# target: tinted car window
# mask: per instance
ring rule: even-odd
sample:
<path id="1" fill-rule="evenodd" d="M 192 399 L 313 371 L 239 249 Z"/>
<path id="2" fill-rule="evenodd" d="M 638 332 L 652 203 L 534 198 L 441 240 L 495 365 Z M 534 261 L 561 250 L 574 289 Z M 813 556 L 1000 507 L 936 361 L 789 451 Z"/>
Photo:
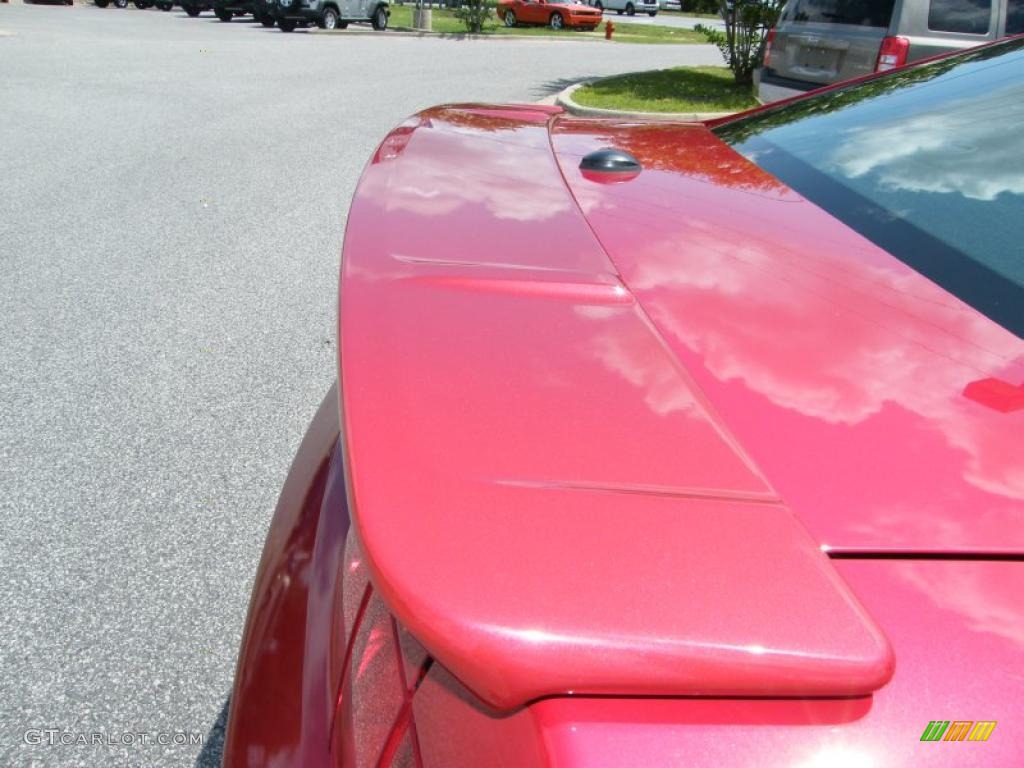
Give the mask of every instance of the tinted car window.
<path id="1" fill-rule="evenodd" d="M 928 26 L 930 30 L 959 33 L 984 34 L 988 33 L 992 4 L 991 0 L 931 0 L 929 5 Z"/>
<path id="2" fill-rule="evenodd" d="M 1007 9 L 1006 34 L 1013 34 L 1024 33 L 1024 0 L 1008 0 Z"/>
<path id="3" fill-rule="evenodd" d="M 799 0 L 791 17 L 792 21 L 823 22 L 878 27 L 888 27 L 891 19 L 894 4 L 894 0 Z"/>
<path id="4" fill-rule="evenodd" d="M 829 213 L 1019 336 L 1024 334 L 1024 130 L 1024 40 L 1016 39 L 829 92 L 719 126 L 715 132 L 735 149 Z"/>

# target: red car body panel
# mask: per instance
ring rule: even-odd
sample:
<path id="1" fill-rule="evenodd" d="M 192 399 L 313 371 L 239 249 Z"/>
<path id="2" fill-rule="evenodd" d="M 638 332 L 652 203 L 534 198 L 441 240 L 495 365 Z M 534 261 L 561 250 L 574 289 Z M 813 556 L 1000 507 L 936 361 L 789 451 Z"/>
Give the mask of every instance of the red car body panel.
<path id="1" fill-rule="evenodd" d="M 575 27 L 594 28 L 602 21 L 602 12 L 583 3 L 554 0 L 500 0 L 497 10 L 498 16 L 503 19 L 506 12 L 511 10 L 519 23 L 547 25 L 553 13 L 561 14 L 566 27 Z"/>
<path id="2" fill-rule="evenodd" d="M 340 616 L 335 592 L 343 586 L 337 579 L 349 524 L 344 492 L 342 454 L 338 447 L 339 424 L 337 387 L 330 388 L 298 450 L 277 505 L 253 587 L 246 626 L 238 659 L 223 755 L 224 766 L 298 765 L 311 767 L 335 765 L 328 750 L 342 657 L 349 642 L 346 633 L 335 629 Z"/>
<path id="3" fill-rule="evenodd" d="M 567 181 L 624 281 L 666 341 L 789 507 L 823 545 L 835 551 L 897 551 L 963 553 L 1024 553 L 1024 412 L 1007 412 L 964 394 L 970 385 L 991 378 L 1015 384 L 1024 381 L 1024 342 L 753 166 L 701 127 L 627 126 L 564 120 L 554 127 L 554 143 Z M 628 184 L 602 185 L 587 181 L 576 167 L 583 154 L 605 145 L 632 151 L 646 169 Z"/>
<path id="4" fill-rule="evenodd" d="M 594 768 L 638 768 L 655 765 L 701 768 L 782 766 L 800 768 L 942 768 L 1019 765 L 1024 753 L 1016 720 L 1022 715 L 1020 662 L 1024 644 L 1024 615 L 1019 602 L 1024 590 L 1024 571 L 1017 562 L 881 561 L 840 561 L 839 570 L 887 632 L 900 663 L 891 683 L 869 698 L 817 700 L 590 699 L 586 700 L 548 699 L 529 708 L 552 765 Z M 998 720 L 993 738 L 984 744 L 924 743 L 919 740 L 930 719 Z"/>
<path id="5" fill-rule="evenodd" d="M 542 696 L 567 692 L 607 694 L 839 695 L 868 693 L 887 681 L 893 664 L 889 647 L 810 538 L 775 495 L 675 360 L 618 277 L 562 182 L 550 150 L 547 126 L 452 109 L 433 111 L 397 160 L 375 162 L 365 171 L 347 230 L 341 294 L 340 345 L 353 512 L 375 585 L 396 614 L 444 666 L 495 707 L 507 709 Z M 449 178 L 462 189 L 439 200 L 431 195 Z M 496 169 L 515 176 L 519 184 L 494 184 Z M 805 629 L 820 614 L 834 619 L 811 634 Z M 379 223 L 396 215 L 405 226 L 382 228 Z M 501 228 L 528 231 L 503 239 Z M 485 141 L 466 142 L 476 132 L 485 132 Z M 515 561 L 514 571 L 494 566 Z"/>
<path id="6" fill-rule="evenodd" d="M 334 393 L 324 402 L 284 489 L 255 585 L 230 714 L 224 765 L 469 766 L 762 766 L 886 768 L 1020 765 L 1024 652 L 1022 547 L 1024 412 L 995 408 L 972 382 L 1024 380 L 1023 343 L 786 188 L 696 125 L 629 126 L 565 119 L 549 108 L 466 107 L 431 110 L 405 123 L 382 143 L 359 186 L 346 235 L 340 306 L 342 435 Z M 603 145 L 632 151 L 645 170 L 619 184 L 581 176 L 579 158 Z M 921 743 L 923 729 L 934 719 L 999 720 L 994 736 L 984 744 Z"/>

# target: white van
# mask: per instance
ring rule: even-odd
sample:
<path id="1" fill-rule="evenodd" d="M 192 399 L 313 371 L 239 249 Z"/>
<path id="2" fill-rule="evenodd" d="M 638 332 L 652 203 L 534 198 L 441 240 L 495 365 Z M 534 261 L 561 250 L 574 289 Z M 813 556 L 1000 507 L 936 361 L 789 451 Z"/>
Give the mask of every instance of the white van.
<path id="1" fill-rule="evenodd" d="M 659 0 L 584 0 L 590 5 L 600 10 L 615 10 L 620 16 L 624 13 L 629 16 L 634 16 L 637 12 L 646 13 L 651 17 L 655 17 L 659 9 Z"/>

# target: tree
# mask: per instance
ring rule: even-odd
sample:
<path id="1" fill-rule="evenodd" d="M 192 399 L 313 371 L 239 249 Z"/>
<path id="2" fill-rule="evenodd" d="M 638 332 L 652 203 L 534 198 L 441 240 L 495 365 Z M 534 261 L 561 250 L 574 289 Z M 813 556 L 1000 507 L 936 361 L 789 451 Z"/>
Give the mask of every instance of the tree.
<path id="1" fill-rule="evenodd" d="M 719 0 L 720 11 L 725 23 L 725 32 L 699 24 L 694 28 L 720 49 L 738 85 L 750 85 L 753 81 L 753 72 L 761 63 L 763 42 L 768 30 L 774 27 L 785 0 Z"/>

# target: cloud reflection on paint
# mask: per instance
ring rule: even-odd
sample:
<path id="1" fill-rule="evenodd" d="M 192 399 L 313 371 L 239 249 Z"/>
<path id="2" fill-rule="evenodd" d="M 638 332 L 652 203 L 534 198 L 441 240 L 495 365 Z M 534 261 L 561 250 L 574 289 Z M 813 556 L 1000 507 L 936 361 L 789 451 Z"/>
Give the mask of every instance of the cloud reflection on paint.
<path id="1" fill-rule="evenodd" d="M 465 206 L 482 205 L 497 219 L 527 222 L 547 220 L 571 210 L 572 203 L 555 176 L 537 175 L 537 162 L 550 163 L 554 172 L 545 125 L 520 125 L 505 117 L 464 110 L 431 110 L 401 126 L 387 138 L 375 157 L 379 162 L 403 156 L 401 183 L 390 185 L 379 198 L 386 201 L 386 210 L 396 213 L 407 212 L 426 217 L 446 216 Z M 372 186 L 390 181 L 387 175 L 375 175 L 367 178 L 368 192 L 380 192 Z M 407 153 L 406 148 L 414 143 L 419 145 L 419 151 Z"/>

